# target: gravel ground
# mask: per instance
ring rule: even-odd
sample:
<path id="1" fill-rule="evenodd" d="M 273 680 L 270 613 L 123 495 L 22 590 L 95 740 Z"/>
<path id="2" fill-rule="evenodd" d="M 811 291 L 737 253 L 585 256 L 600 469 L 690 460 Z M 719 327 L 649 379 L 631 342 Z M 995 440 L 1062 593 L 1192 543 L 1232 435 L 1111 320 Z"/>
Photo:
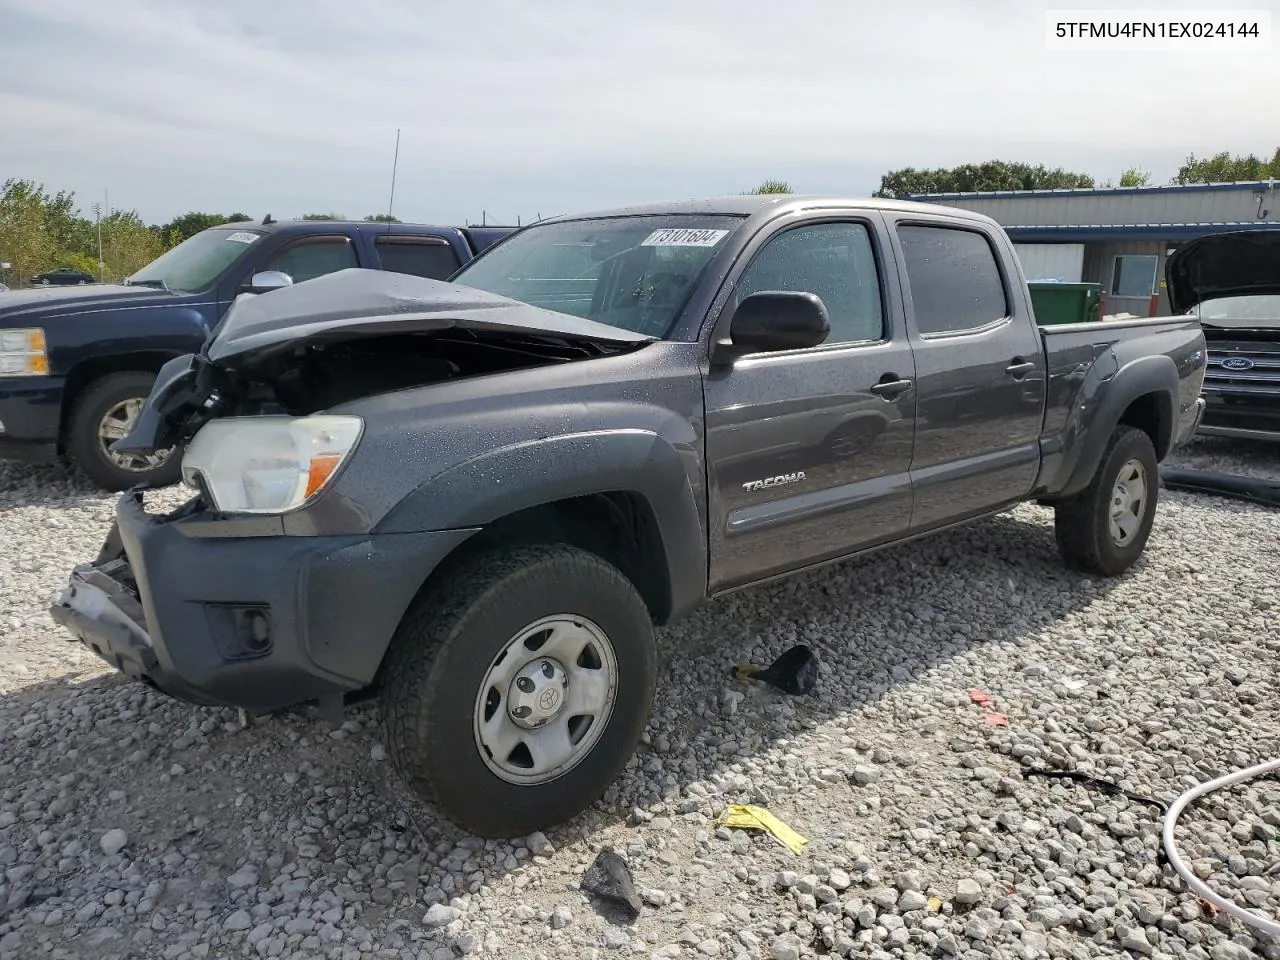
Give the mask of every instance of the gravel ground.
<path id="1" fill-rule="evenodd" d="M 55 468 L 0 465 L 0 958 L 359 957 L 669 957 L 796 958 L 813 956 L 1015 958 L 1116 956 L 1280 959 L 1280 945 L 1265 943 L 1187 894 L 1159 857 L 1159 811 L 1067 780 L 1022 776 L 1030 768 L 1076 768 L 1167 802 L 1196 782 L 1280 755 L 1279 511 L 1166 490 L 1146 560 L 1117 581 L 1086 580 L 1058 564 L 1049 511 L 1033 506 L 940 537 L 722 600 L 661 635 L 665 660 L 653 722 L 623 779 L 579 821 L 520 843 L 479 842 L 434 819 L 391 775 L 367 705 L 333 733 L 308 711 L 282 713 L 241 728 L 234 713 L 175 704 L 115 675 L 63 638 L 44 611 L 72 565 L 96 554 L 115 503 Z M 1184 817 L 1183 853 L 1217 890 L 1280 917 L 1280 788 L 1268 780 L 1210 798 Z M 634 924 L 603 915 L 578 889 L 583 871 L 605 845 L 628 859 L 646 906 Z M 799 699 L 730 679 L 736 661 L 766 662 L 796 641 L 811 643 L 823 660 L 817 691 Z M 761 834 L 715 829 L 714 816 L 735 801 L 762 804 L 810 840 L 798 856 Z M 1280 453 L 1205 440 L 1182 454 L 1183 464 L 1280 476 Z M 1007 725 L 989 725 L 971 690 L 989 692 Z"/>

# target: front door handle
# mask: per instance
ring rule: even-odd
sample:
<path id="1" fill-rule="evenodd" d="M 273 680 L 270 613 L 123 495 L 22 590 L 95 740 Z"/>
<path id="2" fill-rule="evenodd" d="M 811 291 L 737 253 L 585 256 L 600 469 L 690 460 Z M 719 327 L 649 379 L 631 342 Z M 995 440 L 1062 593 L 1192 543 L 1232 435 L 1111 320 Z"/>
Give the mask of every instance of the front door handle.
<path id="1" fill-rule="evenodd" d="M 874 384 L 869 388 L 871 392 L 887 399 L 891 399 L 909 390 L 912 386 L 912 381 L 908 379 L 896 379 L 894 380 L 883 380 Z"/>
<path id="2" fill-rule="evenodd" d="M 1006 372 L 1016 379 L 1022 379 L 1027 374 L 1034 370 L 1036 366 L 1035 362 L 1024 361 L 1019 358 L 1015 358 L 1014 362 L 1006 368 Z"/>

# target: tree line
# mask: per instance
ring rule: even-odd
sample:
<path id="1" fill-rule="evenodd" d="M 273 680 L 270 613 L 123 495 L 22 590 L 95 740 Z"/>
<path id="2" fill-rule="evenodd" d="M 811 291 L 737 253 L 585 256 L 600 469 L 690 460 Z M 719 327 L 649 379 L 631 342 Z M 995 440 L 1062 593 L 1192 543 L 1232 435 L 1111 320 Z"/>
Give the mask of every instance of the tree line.
<path id="1" fill-rule="evenodd" d="M 0 192 L 0 262 L 11 264 L 0 276 L 7 283 L 21 283 L 40 273 L 59 267 L 72 267 L 108 282 L 117 282 L 129 276 L 166 251 L 201 231 L 224 223 L 247 222 L 253 218 L 242 212 L 227 214 L 191 211 L 162 224 L 146 224 L 135 210 L 103 211 L 95 205 L 88 212 L 77 208 L 74 193 L 67 191 L 52 193 L 31 179 L 6 179 Z M 301 218 L 311 220 L 346 220 L 338 213 L 310 213 Z M 365 221 L 379 222 L 400 221 L 385 214 L 364 216 Z M 100 274 L 99 249 L 103 255 Z"/>
<path id="2" fill-rule="evenodd" d="M 20 282 L 46 270 L 64 266 L 73 267 L 112 283 L 123 279 L 179 243 L 209 227 L 252 219 L 246 214 L 191 211 L 162 224 L 146 224 L 134 210 L 101 211 L 96 206 L 86 214 L 77 208 L 73 192 L 48 193 L 43 184 L 27 179 L 7 179 L 0 194 L 0 261 L 11 264 L 3 279 Z M 1124 169 L 1116 180 L 1095 181 L 1089 174 L 1025 163 L 994 160 L 948 168 L 922 169 L 907 167 L 884 173 L 875 196 L 892 198 L 924 193 L 1004 191 L 1151 185 L 1151 175 L 1139 168 Z M 1280 146 L 1269 159 L 1223 152 L 1207 157 L 1189 155 L 1169 183 L 1188 184 L 1280 179 Z M 746 193 L 760 194 L 793 194 L 790 183 L 770 178 Z M 332 212 L 303 214 L 305 220 L 345 220 L 342 214 Z M 369 214 L 362 219 L 371 222 L 401 222 L 388 214 Z"/>

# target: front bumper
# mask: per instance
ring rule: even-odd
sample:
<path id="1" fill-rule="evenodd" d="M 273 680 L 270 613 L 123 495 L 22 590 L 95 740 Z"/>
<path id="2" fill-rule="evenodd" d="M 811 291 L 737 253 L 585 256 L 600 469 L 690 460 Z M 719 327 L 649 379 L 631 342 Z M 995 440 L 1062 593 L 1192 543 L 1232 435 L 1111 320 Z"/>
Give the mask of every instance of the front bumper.
<path id="1" fill-rule="evenodd" d="M 96 561 L 76 567 L 50 613 L 71 636 L 123 673 L 179 699 L 199 704 L 238 707 L 260 712 L 341 695 L 370 685 L 403 613 L 429 573 L 474 531 L 338 536 L 262 535 L 219 519 L 195 501 L 166 516 L 147 513 L 140 491 L 121 497 L 114 526 Z"/>
<path id="2" fill-rule="evenodd" d="M 64 383 L 64 377 L 0 377 L 0 459 L 13 459 L 34 462 L 45 462 L 56 458 Z"/>
<path id="3" fill-rule="evenodd" d="M 1205 390 L 1208 405 L 1203 420 L 1198 429 L 1199 436 L 1222 437 L 1275 442 L 1280 441 L 1280 391 L 1273 390 L 1215 387 Z"/>

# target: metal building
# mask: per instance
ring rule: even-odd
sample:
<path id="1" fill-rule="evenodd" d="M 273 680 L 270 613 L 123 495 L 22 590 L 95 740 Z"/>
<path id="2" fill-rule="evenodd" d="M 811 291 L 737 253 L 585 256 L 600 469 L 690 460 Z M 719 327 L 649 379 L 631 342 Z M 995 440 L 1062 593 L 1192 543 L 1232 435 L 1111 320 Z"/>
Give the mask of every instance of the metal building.
<path id="1" fill-rule="evenodd" d="M 1169 312 L 1164 289 L 1164 261 L 1178 244 L 1201 236 L 1229 231 L 1280 227 L 1280 210 L 1276 203 L 1280 185 L 1272 180 L 1150 187 L 919 194 L 904 198 L 958 207 L 989 215 L 1004 227 L 1015 244 L 1027 279 L 1101 283 L 1105 297 L 1104 312 L 1150 316 Z"/>

